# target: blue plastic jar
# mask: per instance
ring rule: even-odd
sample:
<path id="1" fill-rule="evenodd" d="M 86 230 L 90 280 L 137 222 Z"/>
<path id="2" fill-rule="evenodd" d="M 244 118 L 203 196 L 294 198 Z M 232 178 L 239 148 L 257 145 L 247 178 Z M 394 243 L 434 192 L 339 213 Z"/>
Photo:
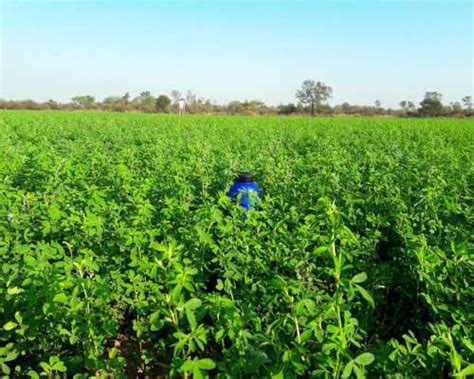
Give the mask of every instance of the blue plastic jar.
<path id="1" fill-rule="evenodd" d="M 261 192 L 257 184 L 254 180 L 254 175 L 251 173 L 245 172 L 247 173 L 240 173 L 237 179 L 233 185 L 232 185 L 227 194 L 233 201 L 239 201 L 238 195 L 241 194 L 239 205 L 246 209 L 246 210 L 255 209 L 257 203 L 262 197 Z"/>

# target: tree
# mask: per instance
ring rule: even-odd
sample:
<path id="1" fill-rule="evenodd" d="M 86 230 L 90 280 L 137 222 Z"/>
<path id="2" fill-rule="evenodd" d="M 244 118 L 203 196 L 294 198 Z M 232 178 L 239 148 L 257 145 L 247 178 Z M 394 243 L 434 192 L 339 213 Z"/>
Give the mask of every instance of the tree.
<path id="1" fill-rule="evenodd" d="M 424 98 L 422 102 L 420 102 L 420 106 L 419 111 L 422 116 L 440 116 L 443 112 L 443 106 L 441 102 L 442 96 L 439 92 L 426 92 Z"/>
<path id="2" fill-rule="evenodd" d="M 364 113 L 366 113 L 369 115 L 381 114 L 383 113 L 383 109 L 380 100 L 376 100 L 374 103 L 374 107 L 368 107 L 370 106 L 365 107 Z"/>
<path id="3" fill-rule="evenodd" d="M 203 97 L 197 98 L 194 95 L 194 100 L 188 98 L 188 101 L 191 101 L 191 103 L 187 103 L 187 108 L 189 113 L 193 114 L 198 113 L 212 113 L 214 107 L 212 103 L 209 99 L 201 98 Z"/>
<path id="4" fill-rule="evenodd" d="M 413 102 L 411 101 L 404 100 L 400 102 L 399 105 L 402 111 L 402 114 L 407 115 L 409 114 L 414 115 L 416 110 L 416 108 Z"/>
<path id="5" fill-rule="evenodd" d="M 93 96 L 87 95 L 80 95 L 72 98 L 71 97 L 71 101 L 75 104 L 85 108 L 89 108 L 93 106 L 95 103 L 95 99 Z"/>
<path id="6" fill-rule="evenodd" d="M 138 109 L 145 112 L 154 112 L 156 108 L 155 101 L 154 97 L 152 96 L 150 91 L 142 91 L 138 97 L 134 99 L 134 103 L 137 104 Z"/>
<path id="7" fill-rule="evenodd" d="M 197 96 L 193 94 L 189 89 L 186 94 L 186 104 L 189 106 L 196 102 Z"/>
<path id="8" fill-rule="evenodd" d="M 51 109 L 56 109 L 54 110 L 60 109 L 60 104 L 56 101 L 52 99 L 49 99 L 47 103 L 47 104 L 50 110 Z"/>
<path id="9" fill-rule="evenodd" d="M 165 95 L 160 95 L 156 100 L 155 107 L 156 105 L 156 111 L 161 112 L 167 112 L 171 103 L 171 101 L 169 97 Z"/>
<path id="10" fill-rule="evenodd" d="M 344 102 L 341 106 L 342 112 L 345 114 L 350 114 L 354 113 L 354 107 L 349 104 L 348 102 Z"/>
<path id="11" fill-rule="evenodd" d="M 404 100 L 400 102 L 399 105 L 402 110 L 406 112 L 409 111 L 413 111 L 415 107 L 413 102 L 405 100 Z"/>
<path id="12" fill-rule="evenodd" d="M 278 113 L 280 114 L 287 115 L 296 113 L 298 109 L 297 108 L 295 104 L 291 103 L 284 105 L 280 105 L 278 108 Z"/>
<path id="13" fill-rule="evenodd" d="M 123 112 L 127 110 L 128 104 L 125 102 L 124 97 L 114 96 L 108 96 L 103 100 L 102 105 L 103 109 L 112 111 L 117 112 Z"/>
<path id="14" fill-rule="evenodd" d="M 114 111 L 118 111 L 122 112 L 126 111 L 130 109 L 130 96 L 129 92 L 127 92 L 120 98 L 116 98 L 113 103 L 113 107 L 112 107 Z"/>
<path id="15" fill-rule="evenodd" d="M 243 107 L 241 102 L 239 101 L 231 101 L 231 102 L 227 104 L 227 113 L 232 114 L 239 114 L 243 113 Z"/>
<path id="16" fill-rule="evenodd" d="M 260 114 L 264 114 L 266 109 L 265 103 L 260 100 L 246 100 L 242 102 L 241 103 L 242 109 L 242 113 L 245 114 L 249 115 Z"/>
<path id="17" fill-rule="evenodd" d="M 447 110 L 450 114 L 454 116 L 457 115 L 462 114 L 462 106 L 460 102 L 451 102 L 448 109 Z"/>
<path id="18" fill-rule="evenodd" d="M 128 107 L 130 100 L 130 96 L 129 92 L 126 92 L 122 98 L 123 104 L 124 102 L 125 107 Z"/>
<path id="19" fill-rule="evenodd" d="M 441 102 L 442 98 L 442 96 L 439 92 L 433 91 L 431 92 L 426 92 L 425 95 L 425 99 L 428 99 L 437 101 Z"/>
<path id="20" fill-rule="evenodd" d="M 171 98 L 174 106 L 175 105 L 179 102 L 178 101 L 182 98 L 182 96 L 181 92 L 177 91 L 178 90 L 173 90 L 171 93 Z"/>
<path id="21" fill-rule="evenodd" d="M 311 107 L 311 115 L 314 115 L 315 107 L 319 107 L 324 102 L 332 96 L 332 88 L 323 83 L 319 81 L 315 82 L 314 80 L 304 80 L 301 87 L 296 93 L 296 97 L 301 103 L 305 104 L 309 104 Z"/>
<path id="22" fill-rule="evenodd" d="M 106 96 L 108 97 L 104 98 L 103 103 L 106 104 L 111 104 L 120 100 L 120 97 L 114 96 Z"/>
<path id="23" fill-rule="evenodd" d="M 461 100 L 469 116 L 470 115 L 472 114 L 472 105 L 473 105 L 472 101 L 472 97 L 470 96 L 466 96 L 461 99 L 463 100 Z"/>

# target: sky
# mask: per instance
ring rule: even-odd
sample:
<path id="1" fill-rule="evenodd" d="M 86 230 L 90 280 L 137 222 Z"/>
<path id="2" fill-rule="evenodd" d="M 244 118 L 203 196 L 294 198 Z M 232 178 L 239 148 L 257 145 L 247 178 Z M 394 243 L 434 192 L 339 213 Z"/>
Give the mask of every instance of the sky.
<path id="1" fill-rule="evenodd" d="M 68 101 L 75 95 L 90 94 L 100 100 L 109 95 L 121 96 L 128 91 L 133 97 L 148 89 L 153 95 L 168 94 L 173 90 L 191 91 L 199 96 L 221 103 L 233 100 L 258 99 L 274 105 L 296 101 L 294 94 L 304 79 L 319 80 L 333 87 L 332 103 L 372 104 L 378 99 L 385 107 L 396 107 L 401 100 L 420 101 L 426 91 L 442 92 L 444 102 L 459 101 L 464 95 L 472 95 L 474 74 L 473 61 L 473 1 L 469 0 L 312 0 L 164 0 L 160 1 L 90 0 L 49 0 L 0 0 L 0 98 Z"/>

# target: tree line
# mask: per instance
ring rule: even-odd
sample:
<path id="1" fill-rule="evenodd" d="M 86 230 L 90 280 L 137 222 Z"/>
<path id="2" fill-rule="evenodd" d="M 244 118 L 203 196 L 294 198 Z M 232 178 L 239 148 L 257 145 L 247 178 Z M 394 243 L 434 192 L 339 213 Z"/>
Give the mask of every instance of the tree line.
<path id="1" fill-rule="evenodd" d="M 196 95 L 189 91 L 184 94 L 176 90 L 167 95 L 163 94 L 155 97 L 150 91 L 144 91 L 134 98 L 128 92 L 121 96 L 110 96 L 98 102 L 93 95 L 80 95 L 72 97 L 70 102 L 63 103 L 52 100 L 45 102 L 38 102 L 31 100 L 6 100 L 0 99 L 0 109 L 63 110 L 98 110 L 120 112 L 173 113 L 177 112 L 179 99 L 184 99 L 186 104 L 186 113 L 195 114 L 264 115 L 326 115 L 385 116 L 414 117 L 468 117 L 473 115 L 472 108 L 472 97 L 468 95 L 462 98 L 459 102 L 443 103 L 441 94 L 437 92 L 427 92 L 417 107 L 412 100 L 401 100 L 397 109 L 383 107 L 380 101 L 376 100 L 373 105 L 356 105 L 345 102 L 331 107 L 327 102 L 331 98 L 333 91 L 331 87 L 319 81 L 305 80 L 295 94 L 297 102 L 275 106 L 266 104 L 259 100 L 231 101 L 225 104 L 220 104 Z"/>

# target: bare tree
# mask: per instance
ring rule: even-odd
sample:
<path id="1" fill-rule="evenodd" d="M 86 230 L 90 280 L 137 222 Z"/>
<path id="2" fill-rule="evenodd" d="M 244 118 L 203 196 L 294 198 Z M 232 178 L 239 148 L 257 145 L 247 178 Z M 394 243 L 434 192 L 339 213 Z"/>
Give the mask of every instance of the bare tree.
<path id="1" fill-rule="evenodd" d="M 314 115 L 315 107 L 319 107 L 325 101 L 331 97 L 333 92 L 331 87 L 319 81 L 309 80 L 304 80 L 301 87 L 296 93 L 296 97 L 301 103 L 311 105 L 311 115 Z"/>

